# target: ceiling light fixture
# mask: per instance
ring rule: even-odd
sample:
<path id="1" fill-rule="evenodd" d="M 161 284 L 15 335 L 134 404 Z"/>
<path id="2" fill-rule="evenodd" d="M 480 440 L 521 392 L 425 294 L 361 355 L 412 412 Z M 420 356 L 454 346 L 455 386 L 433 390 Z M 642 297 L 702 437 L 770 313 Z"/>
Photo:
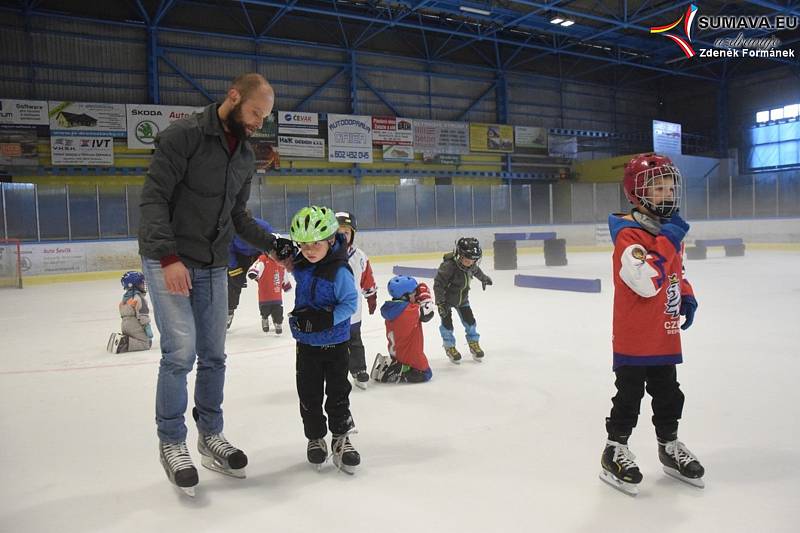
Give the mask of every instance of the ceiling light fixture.
<path id="1" fill-rule="evenodd" d="M 459 9 L 464 12 L 486 16 L 490 16 L 491 12 L 487 10 L 478 8 L 475 8 L 467 6 L 460 6 Z"/>
<path id="2" fill-rule="evenodd" d="M 575 22 L 571 20 L 564 20 L 560 25 L 564 27 L 568 27 L 574 24 Z"/>
<path id="3" fill-rule="evenodd" d="M 552 19 L 551 19 L 550 23 L 555 24 L 561 24 L 564 20 L 563 18 L 557 17 Z"/>

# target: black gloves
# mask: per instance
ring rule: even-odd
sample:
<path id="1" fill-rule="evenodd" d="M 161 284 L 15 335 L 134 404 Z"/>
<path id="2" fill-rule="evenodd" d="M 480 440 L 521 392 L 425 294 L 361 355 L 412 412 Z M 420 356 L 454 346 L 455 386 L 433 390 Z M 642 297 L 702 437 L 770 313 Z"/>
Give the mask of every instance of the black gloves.
<path id="1" fill-rule="evenodd" d="M 275 242 L 275 255 L 278 260 L 284 260 L 291 257 L 295 255 L 297 250 L 292 240 L 282 237 L 278 237 Z"/>
<path id="2" fill-rule="evenodd" d="M 307 308 L 300 310 L 293 310 L 290 314 L 290 326 L 302 333 L 316 333 L 333 327 L 333 312 L 320 309 Z"/>
<path id="3" fill-rule="evenodd" d="M 493 282 L 491 278 L 487 276 L 486 277 L 484 280 L 480 280 L 482 285 L 482 288 L 485 292 L 486 286 L 490 286 L 493 285 Z"/>

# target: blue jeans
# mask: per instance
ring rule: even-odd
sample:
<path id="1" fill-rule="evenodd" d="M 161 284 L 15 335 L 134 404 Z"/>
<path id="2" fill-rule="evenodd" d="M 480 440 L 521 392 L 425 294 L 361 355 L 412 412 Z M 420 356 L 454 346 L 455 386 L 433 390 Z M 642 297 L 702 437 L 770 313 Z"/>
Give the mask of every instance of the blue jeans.
<path id="1" fill-rule="evenodd" d="M 467 342 L 479 341 L 480 336 L 477 330 L 477 324 L 470 306 L 467 305 L 459 307 L 454 307 L 465 330 Z M 442 336 L 443 342 L 445 348 L 455 346 L 456 342 L 453 324 L 451 307 L 446 306 L 446 313 L 441 318 L 441 324 L 439 328 L 440 334 Z"/>
<path id="2" fill-rule="evenodd" d="M 185 442 L 187 431 L 184 419 L 188 401 L 187 376 L 197 361 L 194 401 L 198 416 L 197 426 L 201 434 L 216 434 L 223 430 L 222 405 L 226 356 L 224 352 L 227 312 L 227 267 L 188 268 L 192 286 L 189 297 L 167 292 L 160 261 L 143 258 L 143 269 L 152 303 L 155 321 L 160 334 L 161 357 L 156 394 L 156 420 L 158 437 L 163 443 Z"/>

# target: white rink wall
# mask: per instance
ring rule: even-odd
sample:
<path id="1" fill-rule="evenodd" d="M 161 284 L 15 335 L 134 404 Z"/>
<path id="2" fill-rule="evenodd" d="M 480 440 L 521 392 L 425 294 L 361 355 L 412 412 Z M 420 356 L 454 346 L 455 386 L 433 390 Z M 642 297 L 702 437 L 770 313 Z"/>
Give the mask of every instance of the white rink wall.
<path id="1" fill-rule="evenodd" d="M 602 246 L 610 244 L 606 224 L 566 224 L 561 225 L 468 227 L 460 228 L 384 230 L 365 230 L 357 233 L 357 244 L 371 256 L 440 252 L 452 249 L 455 239 L 461 236 L 473 236 L 478 238 L 487 252 L 491 251 L 495 233 L 520 232 L 556 232 L 558 237 L 566 239 L 567 246 Z M 141 268 L 136 240 L 109 240 L 105 241 L 86 241 L 22 244 L 22 260 L 23 276 L 51 275 Z M 800 218 L 690 221 L 692 226 L 687 243 L 691 244 L 696 239 L 741 237 L 747 243 L 800 243 Z M 541 241 L 531 241 L 518 246 L 542 246 Z"/>

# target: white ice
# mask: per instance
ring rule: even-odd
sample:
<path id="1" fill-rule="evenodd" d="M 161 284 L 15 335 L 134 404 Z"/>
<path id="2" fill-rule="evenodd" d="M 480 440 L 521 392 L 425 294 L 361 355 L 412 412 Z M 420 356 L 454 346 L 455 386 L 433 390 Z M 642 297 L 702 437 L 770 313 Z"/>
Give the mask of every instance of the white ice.
<path id="1" fill-rule="evenodd" d="M 563 531 L 796 532 L 800 515 L 800 251 L 749 251 L 741 258 L 712 257 L 686 263 L 700 303 L 695 323 L 683 336 L 685 360 L 677 372 L 687 399 L 679 436 L 706 466 L 706 489 L 695 489 L 666 476 L 659 465 L 648 397 L 630 443 L 644 475 L 638 498 L 628 497 L 598 480 L 600 456 L 605 439 L 604 425 L 613 392 L 610 340 L 611 308 L 610 253 L 570 254 L 568 267 L 545 268 L 541 254 L 520 255 L 520 272 L 602 279 L 601 295 L 513 288 L 513 271 L 492 271 L 490 257 L 483 264 L 496 283 L 485 292 L 473 289 L 471 297 L 486 354 L 485 363 L 451 364 L 442 353 L 436 320 L 425 326 L 426 349 L 435 376 L 429 384 L 370 386 L 369 391 L 352 390 L 352 411 L 359 430 L 353 441 L 364 460 L 355 477 L 329 470 L 319 473 L 307 464 L 295 387 L 293 341 L 261 333 L 254 286 L 247 289 L 227 340 L 228 365 L 225 401 L 225 435 L 249 454 L 248 479 L 232 479 L 199 467 L 194 424 L 189 422 L 189 444 L 201 478 L 194 501 L 170 486 L 157 459 L 153 401 L 160 351 L 113 356 L 104 351 L 108 335 L 120 326 L 115 310 L 121 290 L 117 280 L 56 284 L 0 291 L 0 532 L 35 532 L 264 531 L 277 532 L 418 532 Z M 365 317 L 364 336 L 370 367 L 375 353 L 386 349 L 383 321 L 377 315 Z M 375 264 L 383 298 L 392 264 Z M 403 263 L 434 268 L 439 261 L 427 260 Z M 458 348 L 467 352 L 462 332 Z"/>

